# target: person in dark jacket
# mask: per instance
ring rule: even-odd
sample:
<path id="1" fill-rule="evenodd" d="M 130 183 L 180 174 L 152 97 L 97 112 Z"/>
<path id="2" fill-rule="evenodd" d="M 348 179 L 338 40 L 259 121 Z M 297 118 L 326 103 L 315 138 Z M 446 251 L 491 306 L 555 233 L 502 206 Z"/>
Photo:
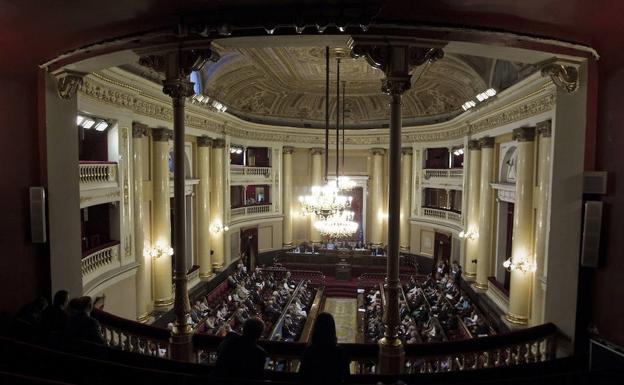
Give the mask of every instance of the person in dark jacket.
<path id="1" fill-rule="evenodd" d="M 69 318 L 65 330 L 65 342 L 71 346 L 84 342 L 89 342 L 103 345 L 105 343 L 100 324 L 96 319 L 92 318 L 90 314 L 93 308 L 93 300 L 88 296 L 85 296 L 73 299 L 69 302 Z"/>
<path id="2" fill-rule="evenodd" d="M 52 345 L 57 345 L 61 342 L 61 338 L 65 330 L 69 317 L 67 311 L 69 300 L 69 292 L 66 290 L 60 290 L 55 293 L 52 305 L 47 307 L 42 314 L 42 323 L 43 342 Z"/>
<path id="3" fill-rule="evenodd" d="M 337 345 L 336 329 L 334 320 L 332 315 L 323 311 L 316 318 L 310 343 L 304 353 L 299 373 L 301 382 L 307 384 L 338 384 L 343 382 L 349 374 L 349 360 L 346 353 L 343 348 Z"/>
<path id="4" fill-rule="evenodd" d="M 219 346 L 217 350 L 217 361 L 215 367 L 214 374 L 217 378 L 224 379 L 261 379 L 264 375 L 264 368 L 267 356 L 266 352 L 262 347 L 258 346 L 257 342 L 264 330 L 264 323 L 259 318 L 253 317 L 246 320 L 243 326 L 243 335 L 232 332 L 228 333 L 224 340 Z"/>

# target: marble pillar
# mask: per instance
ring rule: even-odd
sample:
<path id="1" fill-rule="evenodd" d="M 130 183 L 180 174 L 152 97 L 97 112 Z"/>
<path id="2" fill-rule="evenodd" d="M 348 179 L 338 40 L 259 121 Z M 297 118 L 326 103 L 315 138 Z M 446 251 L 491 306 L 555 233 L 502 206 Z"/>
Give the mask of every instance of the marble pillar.
<path id="1" fill-rule="evenodd" d="M 513 139 L 517 141 L 516 176 L 516 189 L 514 213 L 512 249 L 511 259 L 514 263 L 533 262 L 533 226 L 534 148 L 535 127 L 521 127 L 513 131 Z M 506 319 L 513 323 L 526 325 L 530 314 L 531 290 L 534 272 L 512 269 L 511 273 L 509 297 L 509 309 Z"/>
<path id="2" fill-rule="evenodd" d="M 475 287 L 480 290 L 486 290 L 488 286 L 488 278 L 491 274 L 492 247 L 493 231 L 493 192 L 490 183 L 494 181 L 494 146 L 495 142 L 493 137 L 484 137 L 479 140 L 481 151 L 480 186 L 479 191 L 479 237 L 477 241 L 477 271 Z"/>
<path id="3" fill-rule="evenodd" d="M 379 148 L 375 148 L 371 150 L 372 156 L 372 167 L 369 188 L 369 201 L 371 205 L 371 218 L 367 221 L 370 227 L 369 236 L 369 242 L 373 247 L 382 246 L 383 242 L 383 226 L 385 210 L 383 195 L 384 190 L 383 181 L 383 169 L 385 149 Z"/>
<path id="4" fill-rule="evenodd" d="M 212 171 L 211 190 L 210 227 L 212 251 L 212 261 L 213 269 L 222 269 L 225 263 L 224 246 L 225 237 L 224 236 L 225 231 L 224 204 L 224 184 L 225 180 L 224 175 L 224 158 L 225 140 L 221 139 L 214 139 L 212 145 Z"/>
<path id="5" fill-rule="evenodd" d="M 411 147 L 403 147 L 402 152 L 401 179 L 401 197 L 400 210 L 401 214 L 400 235 L 400 251 L 405 252 L 409 252 L 410 248 L 410 223 L 412 180 L 412 155 L 413 151 Z"/>
<path id="6" fill-rule="evenodd" d="M 312 176 L 311 185 L 314 186 L 323 186 L 326 182 L 323 177 L 323 158 L 324 150 L 321 148 L 313 148 L 310 150 L 311 160 L 311 172 Z M 321 243 L 322 239 L 321 235 L 318 230 L 314 227 L 314 223 L 317 218 L 312 214 L 310 217 L 310 242 L 317 245 Z"/>
<path id="7" fill-rule="evenodd" d="M 206 136 L 202 136 L 197 139 L 198 175 L 199 181 L 197 191 L 197 214 L 198 235 L 197 244 L 198 260 L 200 268 L 199 273 L 200 278 L 210 278 L 213 274 L 213 270 L 211 254 L 210 213 L 211 213 L 210 206 L 210 153 L 212 145 L 212 139 Z"/>
<path id="8" fill-rule="evenodd" d="M 145 206 L 144 202 L 143 181 L 143 167 L 145 152 L 144 144 L 147 132 L 147 126 L 139 123 L 134 123 L 132 131 L 132 147 L 133 187 L 134 218 L 135 256 L 138 264 L 136 276 L 136 308 L 137 320 L 143 323 L 148 321 L 152 308 L 152 262 L 151 257 L 145 255 L 144 250 L 146 247 L 145 241 L 143 224 L 145 220 L 144 215 Z"/>
<path id="9" fill-rule="evenodd" d="M 550 179 L 552 156 L 551 150 L 552 144 L 551 120 L 548 120 L 537 124 L 536 129 L 539 136 L 538 149 L 538 170 L 536 196 L 535 242 L 534 253 L 536 270 L 533 281 L 532 294 L 530 324 L 537 325 L 544 322 L 544 307 L 547 271 L 546 270 L 547 263 L 546 258 L 546 242 L 548 235 L 548 211 L 550 195 Z"/>
<path id="10" fill-rule="evenodd" d="M 467 280 L 473 280 L 476 276 L 476 262 L 478 259 L 478 255 L 479 219 L 480 188 L 481 158 L 481 149 L 478 140 L 472 140 L 468 142 L 469 156 L 468 195 L 468 207 L 466 221 L 466 227 L 465 232 L 469 235 L 466 239 L 466 256 L 464 270 L 464 275 Z"/>
<path id="11" fill-rule="evenodd" d="M 282 178 L 283 190 L 282 198 L 283 204 L 283 231 L 282 235 L 284 248 L 288 248 L 293 246 L 293 212 L 292 208 L 293 202 L 293 165 L 292 163 L 294 147 L 285 146 L 283 149 L 282 166 L 283 164 L 283 174 Z"/>
<path id="12" fill-rule="evenodd" d="M 152 248 L 158 244 L 164 247 L 171 247 L 170 195 L 169 160 L 169 141 L 172 137 L 172 131 L 164 129 L 152 129 L 153 149 L 153 168 L 152 185 L 153 189 L 152 200 L 153 225 L 152 234 Z M 173 304 L 172 277 L 172 259 L 170 255 L 162 255 L 152 260 L 153 268 L 154 305 L 158 308 L 167 308 Z"/>

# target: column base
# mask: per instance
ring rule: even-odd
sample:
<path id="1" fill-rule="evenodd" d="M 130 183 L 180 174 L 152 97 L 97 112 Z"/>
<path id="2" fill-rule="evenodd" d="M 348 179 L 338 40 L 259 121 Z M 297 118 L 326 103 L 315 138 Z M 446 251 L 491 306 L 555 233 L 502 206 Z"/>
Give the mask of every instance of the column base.
<path id="1" fill-rule="evenodd" d="M 506 321 L 507 321 L 512 324 L 520 326 L 526 326 L 528 323 L 528 318 L 510 313 L 507 313 L 504 317 Z"/>
<path id="2" fill-rule="evenodd" d="M 213 263 L 213 272 L 216 273 L 221 273 L 219 272 L 223 271 L 224 265 L 223 263 Z"/>
<path id="3" fill-rule="evenodd" d="M 464 272 L 462 275 L 463 279 L 466 281 L 474 281 L 476 278 L 476 274 L 474 273 L 470 273 Z"/>
<path id="4" fill-rule="evenodd" d="M 149 321 L 150 317 L 150 313 L 148 312 L 145 313 L 137 317 L 137 322 L 144 324 L 145 324 Z"/>
<path id="5" fill-rule="evenodd" d="M 410 250 L 411 249 L 407 246 L 400 246 L 399 249 L 400 252 L 409 252 Z"/>
<path id="6" fill-rule="evenodd" d="M 199 278 L 202 280 L 207 280 L 215 276 L 214 272 L 210 271 L 211 272 L 207 272 L 201 273 L 199 274 Z"/>
<path id="7" fill-rule="evenodd" d="M 395 375 L 403 372 L 405 363 L 405 353 L 404 348 L 400 340 L 398 339 L 389 340 L 384 337 L 378 342 L 379 348 L 379 355 L 377 372 L 380 374 L 386 374 Z"/>
<path id="8" fill-rule="evenodd" d="M 167 310 L 173 305 L 174 301 L 173 297 L 166 299 L 159 299 L 154 301 L 154 308 L 158 309 L 159 310 Z"/>
<path id="9" fill-rule="evenodd" d="M 289 248 L 293 247 L 294 244 L 291 242 L 289 243 L 283 243 L 282 249 L 283 248 Z"/>
<path id="10" fill-rule="evenodd" d="M 472 287 L 476 290 L 481 292 L 485 292 L 488 288 L 487 282 L 486 284 L 481 284 L 477 282 L 476 282 L 472 284 Z"/>
<path id="11" fill-rule="evenodd" d="M 384 246 L 381 244 L 383 243 L 371 243 L 371 248 L 375 248 Z"/>

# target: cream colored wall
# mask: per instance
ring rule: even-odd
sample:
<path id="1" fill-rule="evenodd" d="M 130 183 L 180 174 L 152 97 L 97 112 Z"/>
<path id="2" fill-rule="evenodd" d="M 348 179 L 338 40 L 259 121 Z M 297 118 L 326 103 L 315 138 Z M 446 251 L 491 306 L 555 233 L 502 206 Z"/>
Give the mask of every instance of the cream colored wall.
<path id="1" fill-rule="evenodd" d="M 134 275 L 125 278 L 101 291 L 95 291 L 89 294 L 94 298 L 105 295 L 104 310 L 120 317 L 128 319 L 135 320 L 137 316 L 136 311 L 136 297 L 134 294 L 136 291 L 136 284 Z"/>

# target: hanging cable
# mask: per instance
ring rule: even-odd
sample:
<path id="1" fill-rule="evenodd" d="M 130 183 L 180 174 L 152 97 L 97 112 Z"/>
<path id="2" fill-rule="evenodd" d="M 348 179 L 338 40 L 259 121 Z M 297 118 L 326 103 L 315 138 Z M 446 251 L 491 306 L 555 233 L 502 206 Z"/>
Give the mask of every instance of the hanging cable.
<path id="1" fill-rule="evenodd" d="M 338 183 L 339 169 L 339 162 L 340 130 L 340 57 L 337 57 L 336 61 L 337 65 L 336 91 L 336 183 Z"/>
<path id="2" fill-rule="evenodd" d="M 326 72 L 325 91 L 325 183 L 329 182 L 328 181 L 328 161 L 329 139 L 329 46 L 326 46 L 325 51 Z"/>
<path id="3" fill-rule="evenodd" d="M 343 86 L 342 93 L 342 175 L 344 175 L 345 171 L 345 95 L 346 81 L 341 82 Z"/>

